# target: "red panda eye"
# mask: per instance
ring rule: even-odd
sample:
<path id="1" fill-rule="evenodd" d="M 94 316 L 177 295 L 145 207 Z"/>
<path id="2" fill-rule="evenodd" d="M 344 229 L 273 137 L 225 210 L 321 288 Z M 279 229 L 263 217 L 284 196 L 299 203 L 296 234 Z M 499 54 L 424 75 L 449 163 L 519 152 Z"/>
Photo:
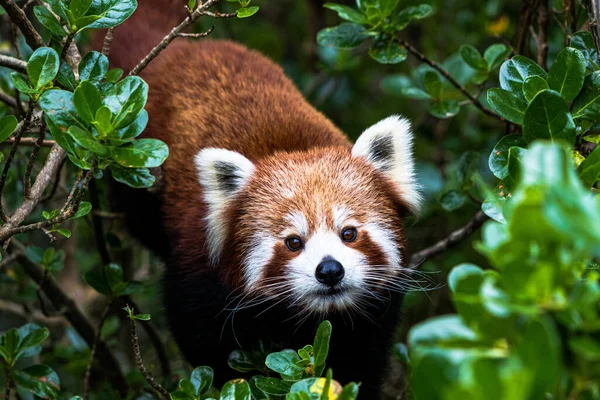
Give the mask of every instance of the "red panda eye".
<path id="1" fill-rule="evenodd" d="M 303 243 L 301 239 L 297 237 L 290 237 L 285 240 L 285 243 L 289 250 L 295 252 L 303 248 Z"/>
<path id="2" fill-rule="evenodd" d="M 355 240 L 357 236 L 357 230 L 354 228 L 348 228 L 344 229 L 341 236 L 343 241 L 347 242 L 351 242 Z"/>

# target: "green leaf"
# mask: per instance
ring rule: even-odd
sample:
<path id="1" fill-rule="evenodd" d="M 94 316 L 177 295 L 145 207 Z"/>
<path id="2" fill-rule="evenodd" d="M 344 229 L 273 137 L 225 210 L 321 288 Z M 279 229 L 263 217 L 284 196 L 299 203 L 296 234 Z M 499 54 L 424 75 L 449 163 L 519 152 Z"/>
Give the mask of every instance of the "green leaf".
<path id="1" fill-rule="evenodd" d="M 581 178 L 585 186 L 592 187 L 600 178 L 600 146 L 597 146 L 595 150 L 580 164 L 578 169 Z"/>
<path id="2" fill-rule="evenodd" d="M 407 59 L 407 50 L 392 39 L 379 35 L 373 42 L 369 50 L 369 55 L 375 60 L 383 64 L 397 64 Z"/>
<path id="3" fill-rule="evenodd" d="M 448 276 L 448 284 L 451 291 L 455 293 L 458 282 L 465 278 L 469 276 L 476 275 L 483 275 L 483 270 L 479 267 L 472 264 L 465 263 L 456 266 L 451 270 Z"/>
<path id="4" fill-rule="evenodd" d="M 18 121 L 16 117 L 12 115 L 8 115 L 0 118 L 0 143 L 4 141 L 10 137 L 17 127 Z"/>
<path id="5" fill-rule="evenodd" d="M 94 124 L 101 134 L 101 135 L 106 134 L 111 130 L 112 113 L 110 109 L 106 106 L 102 106 L 98 108 L 94 117 Z"/>
<path id="6" fill-rule="evenodd" d="M 122 167 L 129 168 L 140 168 L 138 167 L 152 168 L 160 166 L 165 160 L 169 153 L 167 145 L 162 141 L 155 139 L 139 139 L 127 144 L 113 149 L 113 160 Z"/>
<path id="7" fill-rule="evenodd" d="M 56 78 L 59 83 L 63 86 L 71 91 L 75 91 L 77 84 L 73 71 L 69 65 L 65 62 L 63 62 L 60 67 Z"/>
<path id="8" fill-rule="evenodd" d="M 526 147 L 527 144 L 522 135 L 512 134 L 503 137 L 496 145 L 490 155 L 488 164 L 491 171 L 497 178 L 502 179 L 506 178 L 508 175 L 508 153 L 510 148 L 515 146 L 520 147 Z"/>
<path id="9" fill-rule="evenodd" d="M 117 129 L 125 127 L 135 120 L 146 104 L 148 93 L 148 85 L 140 78 L 136 76 L 129 76 L 119 82 L 107 92 L 104 100 L 104 104 L 109 107 L 114 116 L 113 125 Z"/>
<path id="10" fill-rule="evenodd" d="M 148 114 L 146 110 L 142 110 L 138 115 L 138 116 L 132 123 L 121 129 L 116 132 L 119 140 L 125 140 L 132 139 L 140 135 L 146 127 L 148 120 Z"/>
<path id="11" fill-rule="evenodd" d="M 15 87 L 18 90 L 22 93 L 29 94 L 38 93 L 38 90 L 35 89 L 31 87 L 31 86 L 20 73 L 16 72 L 11 72 L 11 76 Z"/>
<path id="12" fill-rule="evenodd" d="M 17 354 L 19 350 L 21 338 L 20 334 L 18 330 L 14 328 L 8 330 L 4 335 L 4 341 L 3 345 L 10 357 L 13 362 L 14 358 Z"/>
<path id="13" fill-rule="evenodd" d="M 443 90 L 443 84 L 441 79 L 438 73 L 433 71 L 427 71 L 423 77 L 425 89 L 430 96 L 435 99 L 441 99 Z"/>
<path id="14" fill-rule="evenodd" d="M 511 52 L 510 48 L 503 44 L 498 43 L 492 45 L 486 49 L 483 57 L 487 64 L 488 71 L 492 71 L 499 67 L 508 56 Z"/>
<path id="15" fill-rule="evenodd" d="M 336 48 L 349 49 L 357 47 L 359 45 L 374 34 L 361 25 L 353 23 L 344 23 L 334 27 L 322 29 L 317 36 L 317 41 L 320 46 L 327 46 Z"/>
<path id="16" fill-rule="evenodd" d="M 102 95 L 95 85 L 85 80 L 80 83 L 79 87 L 75 90 L 73 98 L 74 105 L 77 112 L 85 122 L 90 123 L 95 120 L 96 113 L 102 106 Z"/>
<path id="17" fill-rule="evenodd" d="M 115 83 L 120 79 L 123 74 L 123 70 L 119 68 L 115 68 L 108 71 L 105 76 L 105 80 L 106 82 Z"/>
<path id="18" fill-rule="evenodd" d="M 431 103 L 429 107 L 428 112 L 433 116 L 437 118 L 442 119 L 450 118 L 457 114 L 460 110 L 460 105 L 458 101 L 454 100 L 443 100 L 437 101 Z"/>
<path id="19" fill-rule="evenodd" d="M 70 238 L 72 233 L 71 232 L 69 229 L 54 229 L 56 230 L 51 230 L 51 232 L 56 232 L 63 236 L 67 238 Z"/>
<path id="20" fill-rule="evenodd" d="M 352 8 L 344 5 L 332 3 L 326 3 L 322 6 L 337 12 L 338 16 L 343 19 L 354 23 L 361 24 L 366 24 L 367 20 L 366 16 Z"/>
<path id="21" fill-rule="evenodd" d="M 28 246 L 25 251 L 25 256 L 33 263 L 37 264 L 41 264 L 43 259 L 44 250 L 42 248 L 35 246 Z"/>
<path id="22" fill-rule="evenodd" d="M 493 88 L 488 90 L 487 95 L 487 99 L 490 106 L 500 115 L 509 121 L 522 126 L 525 112 L 527 105 L 520 95 L 519 96 L 513 92 L 498 88 Z"/>
<path id="23" fill-rule="evenodd" d="M 299 379 L 302 375 L 305 369 L 295 363 L 301 360 L 294 350 L 284 350 L 279 352 L 271 353 L 266 357 L 265 363 L 268 368 L 282 375 L 294 377 Z"/>
<path id="24" fill-rule="evenodd" d="M 523 127 L 523 136 L 529 142 L 539 138 L 552 140 L 563 139 L 573 144 L 576 136 L 576 131 L 574 122 L 566 102 L 557 91 L 547 90 L 538 94 L 533 100 L 525 112 Z"/>
<path id="25" fill-rule="evenodd" d="M 64 1 L 65 0 L 47 0 L 46 3 L 48 3 L 50 6 L 53 12 L 57 14 L 63 21 L 67 21 L 68 19 L 65 8 Z"/>
<path id="26" fill-rule="evenodd" d="M 15 383 L 20 387 L 34 394 L 39 397 L 47 399 L 58 399 L 58 396 L 60 388 L 60 381 L 58 376 L 53 369 L 46 365 L 38 364 L 26 368 L 20 371 L 15 371 Z"/>
<path id="27" fill-rule="evenodd" d="M 408 7 L 399 12 L 392 20 L 391 25 L 397 30 L 403 30 L 411 21 L 424 18 L 428 16 L 432 13 L 433 9 L 430 5 L 426 4 L 420 4 L 422 5 Z"/>
<path id="28" fill-rule="evenodd" d="M 478 71 L 488 71 L 488 65 L 485 59 L 481 55 L 479 51 L 474 47 L 470 45 L 462 45 L 460 48 L 460 54 L 463 60 L 472 68 Z"/>
<path id="29" fill-rule="evenodd" d="M 575 99 L 573 105 L 573 117 L 575 121 L 589 121 L 587 122 L 595 123 L 600 120 L 600 71 L 595 71 L 585 79 L 582 91 Z"/>
<path id="30" fill-rule="evenodd" d="M 569 46 L 575 48 L 583 53 L 588 65 L 591 70 L 597 70 L 599 66 L 598 56 L 594 41 L 592 34 L 588 31 L 581 31 L 572 35 Z"/>
<path id="31" fill-rule="evenodd" d="M 440 199 L 440 204 L 445 211 L 451 212 L 456 210 L 462 207 L 468 200 L 467 195 L 463 193 L 456 190 L 450 190 L 445 192 Z"/>
<path id="32" fill-rule="evenodd" d="M 247 372 L 256 371 L 263 372 L 264 368 L 264 359 L 257 359 L 253 354 L 248 351 L 239 350 L 235 350 L 230 353 L 228 359 L 228 363 L 229 367 L 237 371 L 245 373 Z"/>
<path id="33" fill-rule="evenodd" d="M 226 383 L 222 388 L 220 396 L 220 400 L 251 400 L 251 394 L 250 387 L 247 381 L 243 379 L 236 379 Z"/>
<path id="34" fill-rule="evenodd" d="M 85 201 L 81 201 L 83 202 L 80 202 L 78 210 L 75 214 L 75 215 L 68 219 L 72 220 L 80 218 L 86 215 L 91 211 L 92 207 L 91 203 Z"/>
<path id="35" fill-rule="evenodd" d="M 41 24 L 52 33 L 59 36 L 59 37 L 63 37 L 67 35 L 67 33 L 60 23 L 52 13 L 45 7 L 40 5 L 34 7 L 34 13 Z"/>
<path id="36" fill-rule="evenodd" d="M 123 278 L 123 271 L 119 264 L 111 263 L 103 268 L 103 272 L 104 278 L 109 289 L 111 294 L 115 296 L 119 296 L 123 290 L 127 285 Z"/>
<path id="37" fill-rule="evenodd" d="M 283 396 L 287 394 L 294 382 L 282 381 L 281 379 L 265 377 L 261 377 L 256 379 L 255 383 L 257 388 L 270 395 L 277 396 Z"/>
<path id="38" fill-rule="evenodd" d="M 527 102 L 531 102 L 539 92 L 549 89 L 548 82 L 543 78 L 539 76 L 529 76 L 523 84 L 523 93 Z"/>
<path id="39" fill-rule="evenodd" d="M 171 393 L 170 392 L 170 396 L 171 400 L 195 400 L 193 396 L 183 391 L 176 391 Z"/>
<path id="40" fill-rule="evenodd" d="M 194 369 L 192 372 L 190 379 L 191 383 L 193 386 L 195 395 L 199 395 L 204 393 L 209 390 L 212 385 L 213 381 L 214 373 L 212 367 L 202 366 Z"/>
<path id="41" fill-rule="evenodd" d="M 91 28 L 95 29 L 104 28 L 110 28 L 119 25 L 132 15 L 137 7 L 137 0 L 94 0 L 86 15 L 91 15 L 100 16 L 100 18 L 87 26 L 82 26 L 78 24 L 78 28 Z"/>
<path id="42" fill-rule="evenodd" d="M 87 11 L 88 11 L 92 4 L 92 0 L 72 0 L 69 4 L 69 10 L 73 15 L 73 16 L 76 20 L 86 15 Z"/>
<path id="43" fill-rule="evenodd" d="M 547 74 L 537 63 L 526 57 L 517 55 L 502 64 L 500 71 L 500 82 L 501 88 L 512 92 L 516 94 L 522 94 L 522 90 L 523 84 L 528 77 L 533 76 L 541 76 L 542 78 L 546 78 Z"/>
<path id="44" fill-rule="evenodd" d="M 242 8 L 236 10 L 237 16 L 237 18 L 246 18 L 250 17 L 255 14 L 259 11 L 259 7 L 257 6 L 252 6 L 248 7 Z"/>
<path id="45" fill-rule="evenodd" d="M 41 328 L 31 332 L 26 336 L 25 336 L 21 342 L 20 348 L 24 350 L 25 349 L 33 347 L 38 345 L 42 343 L 49 335 L 49 330 L 45 328 Z"/>
<path id="46" fill-rule="evenodd" d="M 147 321 L 151 319 L 151 315 L 149 314 L 137 314 L 133 316 L 134 319 L 139 320 Z"/>
<path id="47" fill-rule="evenodd" d="M 80 81 L 88 80 L 94 82 L 99 82 L 106 74 L 108 70 L 109 63 L 108 58 L 101 53 L 95 51 L 91 51 L 83 57 L 78 67 Z"/>
<path id="48" fill-rule="evenodd" d="M 122 168 L 117 165 L 110 165 L 112 177 L 117 181 L 132 187 L 135 188 L 143 188 L 150 187 L 154 184 L 155 180 L 154 176 L 151 174 L 147 168 L 140 168 L 136 169 L 126 168 Z"/>
<path id="49" fill-rule="evenodd" d="M 586 361 L 593 362 L 600 361 L 600 342 L 596 341 L 589 337 L 585 336 L 580 336 L 578 337 L 573 337 L 569 339 L 569 345 L 570 349 L 582 359 Z"/>
<path id="50" fill-rule="evenodd" d="M 556 60 L 552 65 L 548 73 L 547 81 L 550 88 L 556 91 L 568 102 L 574 99 L 580 91 L 583 85 L 586 71 L 586 61 L 583 54 L 579 50 L 568 47 L 562 50 L 558 55 Z"/>
<path id="51" fill-rule="evenodd" d="M 27 74 L 34 88 L 38 90 L 53 80 L 56 76 L 60 67 L 59 56 L 54 49 L 47 47 L 40 47 L 30 57 L 27 64 Z"/>
<path id="52" fill-rule="evenodd" d="M 314 361 L 314 366 L 319 366 L 324 365 L 329 351 L 329 344 L 332 330 L 332 326 L 330 322 L 326 320 L 321 323 L 318 328 L 313 345 Z"/>
<path id="53" fill-rule="evenodd" d="M 85 149 L 89 150 L 98 155 L 104 157 L 109 155 L 110 149 L 100 143 L 98 138 L 96 138 L 93 134 L 86 130 L 82 129 L 74 125 L 69 127 L 67 131 L 70 137 L 74 139 L 74 141 Z"/>
<path id="54" fill-rule="evenodd" d="M 401 95 L 406 97 L 409 98 L 417 100 L 430 100 L 431 96 L 426 92 L 418 88 L 414 87 L 407 87 L 409 88 L 404 88 L 400 90 Z"/>
<path id="55" fill-rule="evenodd" d="M 68 91 L 60 90 L 51 90 L 43 93 L 39 100 L 39 104 L 43 111 L 44 111 L 46 120 L 51 119 L 58 127 L 62 132 L 66 132 L 69 126 L 76 125 L 85 126 L 85 125 L 76 112 L 73 103 L 73 93 Z"/>

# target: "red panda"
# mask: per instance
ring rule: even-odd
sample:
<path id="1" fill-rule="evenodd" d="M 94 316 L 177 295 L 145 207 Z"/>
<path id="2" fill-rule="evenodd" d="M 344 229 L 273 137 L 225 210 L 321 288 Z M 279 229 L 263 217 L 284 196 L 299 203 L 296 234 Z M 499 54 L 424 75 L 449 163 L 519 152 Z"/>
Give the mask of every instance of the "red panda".
<path id="1" fill-rule="evenodd" d="M 419 208 L 420 197 L 415 179 L 410 122 L 398 116 L 390 116 L 365 130 L 354 145 L 331 122 L 308 103 L 280 67 L 257 52 L 229 41 L 205 39 L 197 41 L 178 38 L 140 74 L 150 86 L 147 108 L 151 120 L 143 136 L 161 139 L 168 144 L 171 153 L 161 170 L 161 185 L 154 191 L 119 189 L 119 200 L 135 236 L 165 258 L 164 296 L 170 327 L 183 354 L 193 366 L 209 365 L 215 369 L 216 384 L 240 375 L 226 364 L 230 352 L 236 349 L 273 351 L 285 348 L 300 348 L 311 341 L 319 322 L 328 318 L 334 326 L 328 361 L 337 381 L 361 381 L 361 399 L 377 399 L 388 365 L 390 348 L 398 319 L 407 262 L 403 220 Z M 134 16 L 116 29 L 111 51 L 112 66 L 131 69 L 168 31 L 186 17 L 181 1 L 142 0 Z M 102 37 L 95 37 L 95 45 L 100 48 Z"/>

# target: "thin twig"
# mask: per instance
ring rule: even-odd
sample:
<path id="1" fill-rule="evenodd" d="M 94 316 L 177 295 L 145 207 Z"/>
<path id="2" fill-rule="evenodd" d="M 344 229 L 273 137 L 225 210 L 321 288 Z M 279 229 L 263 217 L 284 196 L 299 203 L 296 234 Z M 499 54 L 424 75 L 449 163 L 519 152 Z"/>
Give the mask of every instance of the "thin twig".
<path id="1" fill-rule="evenodd" d="M 427 64 L 436 70 L 441 74 L 456 88 L 471 101 L 471 103 L 485 114 L 503 122 L 507 121 L 503 117 L 488 109 L 474 96 L 447 71 L 434 61 L 428 58 L 413 46 L 403 40 L 396 38 L 395 40 L 409 52 L 415 56 L 422 62 Z"/>
<path id="2" fill-rule="evenodd" d="M 471 219 L 469 222 L 462 227 L 452 232 L 445 238 L 439 241 L 433 245 L 417 252 L 412 255 L 410 259 L 409 268 L 414 269 L 425 260 L 441 253 L 461 242 L 481 227 L 482 225 L 488 218 L 482 211 L 478 211 Z"/>
<path id="3" fill-rule="evenodd" d="M 55 309 L 60 310 L 64 310 L 64 316 L 81 336 L 91 348 L 95 339 L 95 331 L 94 327 L 88 318 L 80 309 L 75 301 L 65 293 L 61 287 L 51 275 L 46 280 L 43 286 L 43 290 L 47 297 L 52 303 Z M 124 377 L 119 364 L 115 356 L 105 342 L 100 339 L 97 344 L 97 356 L 99 361 L 113 385 L 123 397 L 128 393 L 128 385 Z M 38 284 L 43 281 L 44 273 L 41 267 L 34 263 L 24 256 L 20 256 L 19 261 L 28 275 Z M 18 250 L 24 250 L 25 246 L 13 239 L 13 246 Z"/>
<path id="4" fill-rule="evenodd" d="M 108 29 L 105 37 L 102 50 L 102 54 L 106 56 L 107 57 L 109 56 L 110 50 L 114 35 L 114 27 Z"/>
<path id="5" fill-rule="evenodd" d="M 211 34 L 213 31 L 215 27 L 213 24 L 207 31 L 199 33 L 179 33 L 178 35 L 179 37 L 198 38 L 205 37 Z"/>
<path id="6" fill-rule="evenodd" d="M 23 146 L 37 146 L 38 144 L 39 138 L 30 137 L 24 138 L 22 137 L 20 140 L 20 145 Z M 53 140 L 48 139 L 44 139 L 39 145 L 43 147 L 51 147 L 55 145 L 57 143 Z M 16 138 L 12 137 L 8 139 L 1 143 L 1 145 L 5 145 L 14 143 L 15 139 Z"/>
<path id="7" fill-rule="evenodd" d="M 17 108 L 17 106 L 18 102 L 15 99 L 15 98 L 7 94 L 0 90 L 0 102 L 2 102 L 13 108 Z M 6 142 L 1 142 L 4 143 Z"/>
<path id="8" fill-rule="evenodd" d="M 86 370 L 83 383 L 83 394 L 82 396 L 83 400 L 87 400 L 89 392 L 89 381 L 91 374 L 92 365 L 95 358 L 96 353 L 98 344 L 101 338 L 101 334 L 103 326 L 110 310 L 112 305 L 113 300 L 111 299 L 107 304 L 104 309 L 102 313 L 96 330 L 96 334 L 94 338 L 94 342 L 90 354 L 90 358 Z"/>
<path id="9" fill-rule="evenodd" d="M 209 16 L 213 18 L 232 18 L 237 17 L 237 12 L 230 13 L 226 13 L 214 12 L 214 13 L 207 10 L 206 10 L 202 13 L 205 15 Z"/>
<path id="10" fill-rule="evenodd" d="M 70 34 L 66 37 L 60 57 L 61 59 L 65 59 L 66 58 L 72 42 L 74 38 L 74 35 Z"/>
<path id="11" fill-rule="evenodd" d="M 143 363 L 140 351 L 135 319 L 130 317 L 131 325 L 131 340 L 132 342 L 134 355 L 138 369 L 142 374 L 146 381 L 159 397 L 166 399 L 170 399 L 170 395 L 168 391 L 153 379 L 151 375 L 146 369 Z"/>
<path id="12" fill-rule="evenodd" d="M 0 5 L 3 7 L 13 23 L 20 29 L 28 45 L 34 50 L 40 47 L 44 47 L 46 45 L 42 38 L 32 25 L 27 16 L 14 0 L 0 0 Z"/>
<path id="13" fill-rule="evenodd" d="M 142 70 L 148 66 L 150 62 L 160 54 L 174 39 L 178 37 L 183 30 L 191 24 L 199 17 L 206 14 L 206 10 L 220 2 L 222 0 L 209 0 L 199 7 L 181 22 L 177 27 L 173 28 L 169 34 L 163 38 L 159 44 L 154 47 L 129 73 L 129 75 L 138 75 Z"/>
<path id="14" fill-rule="evenodd" d="M 27 62 L 21 60 L 17 58 L 0 54 L 0 66 L 5 67 L 12 69 L 21 73 L 26 73 Z"/>
<path id="15" fill-rule="evenodd" d="M 12 29 L 12 41 L 13 47 L 16 53 L 17 58 L 21 60 L 23 59 L 22 52 L 19 43 L 20 32 L 17 26 L 13 24 Z"/>
<path id="16" fill-rule="evenodd" d="M 548 15 L 548 0 L 542 0 L 539 5 L 537 12 L 538 32 L 534 36 L 536 42 L 537 52 L 537 63 L 545 69 L 546 68 L 548 52 L 548 24 L 549 20 Z"/>
<path id="17" fill-rule="evenodd" d="M 584 0 L 583 3 L 585 7 L 588 14 L 589 28 L 592 34 L 594 40 L 594 44 L 597 52 L 598 61 L 600 64 L 600 26 L 598 22 L 600 11 L 596 0 Z"/>

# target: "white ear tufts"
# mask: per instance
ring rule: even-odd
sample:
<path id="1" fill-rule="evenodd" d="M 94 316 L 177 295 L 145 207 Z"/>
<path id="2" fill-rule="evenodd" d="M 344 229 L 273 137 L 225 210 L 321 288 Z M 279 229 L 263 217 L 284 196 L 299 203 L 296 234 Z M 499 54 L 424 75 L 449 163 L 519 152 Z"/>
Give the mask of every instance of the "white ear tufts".
<path id="1" fill-rule="evenodd" d="M 418 186 L 415 181 L 415 169 L 412 151 L 413 134 L 411 130 L 411 124 L 407 119 L 394 115 L 380 121 L 363 132 L 356 142 L 352 150 L 352 155 L 356 157 L 363 157 L 386 176 L 394 182 L 403 200 L 407 202 L 412 212 L 418 213 L 420 209 L 421 199 Z"/>
<path id="2" fill-rule="evenodd" d="M 204 148 L 196 155 L 195 160 L 199 181 L 203 188 L 203 196 L 208 208 L 206 217 L 207 223 L 207 241 L 211 263 L 216 263 L 221 253 L 224 241 L 227 234 L 225 221 L 223 221 L 222 214 L 225 210 L 229 202 L 249 180 L 255 169 L 253 163 L 241 154 L 233 151 L 217 148 Z"/>

